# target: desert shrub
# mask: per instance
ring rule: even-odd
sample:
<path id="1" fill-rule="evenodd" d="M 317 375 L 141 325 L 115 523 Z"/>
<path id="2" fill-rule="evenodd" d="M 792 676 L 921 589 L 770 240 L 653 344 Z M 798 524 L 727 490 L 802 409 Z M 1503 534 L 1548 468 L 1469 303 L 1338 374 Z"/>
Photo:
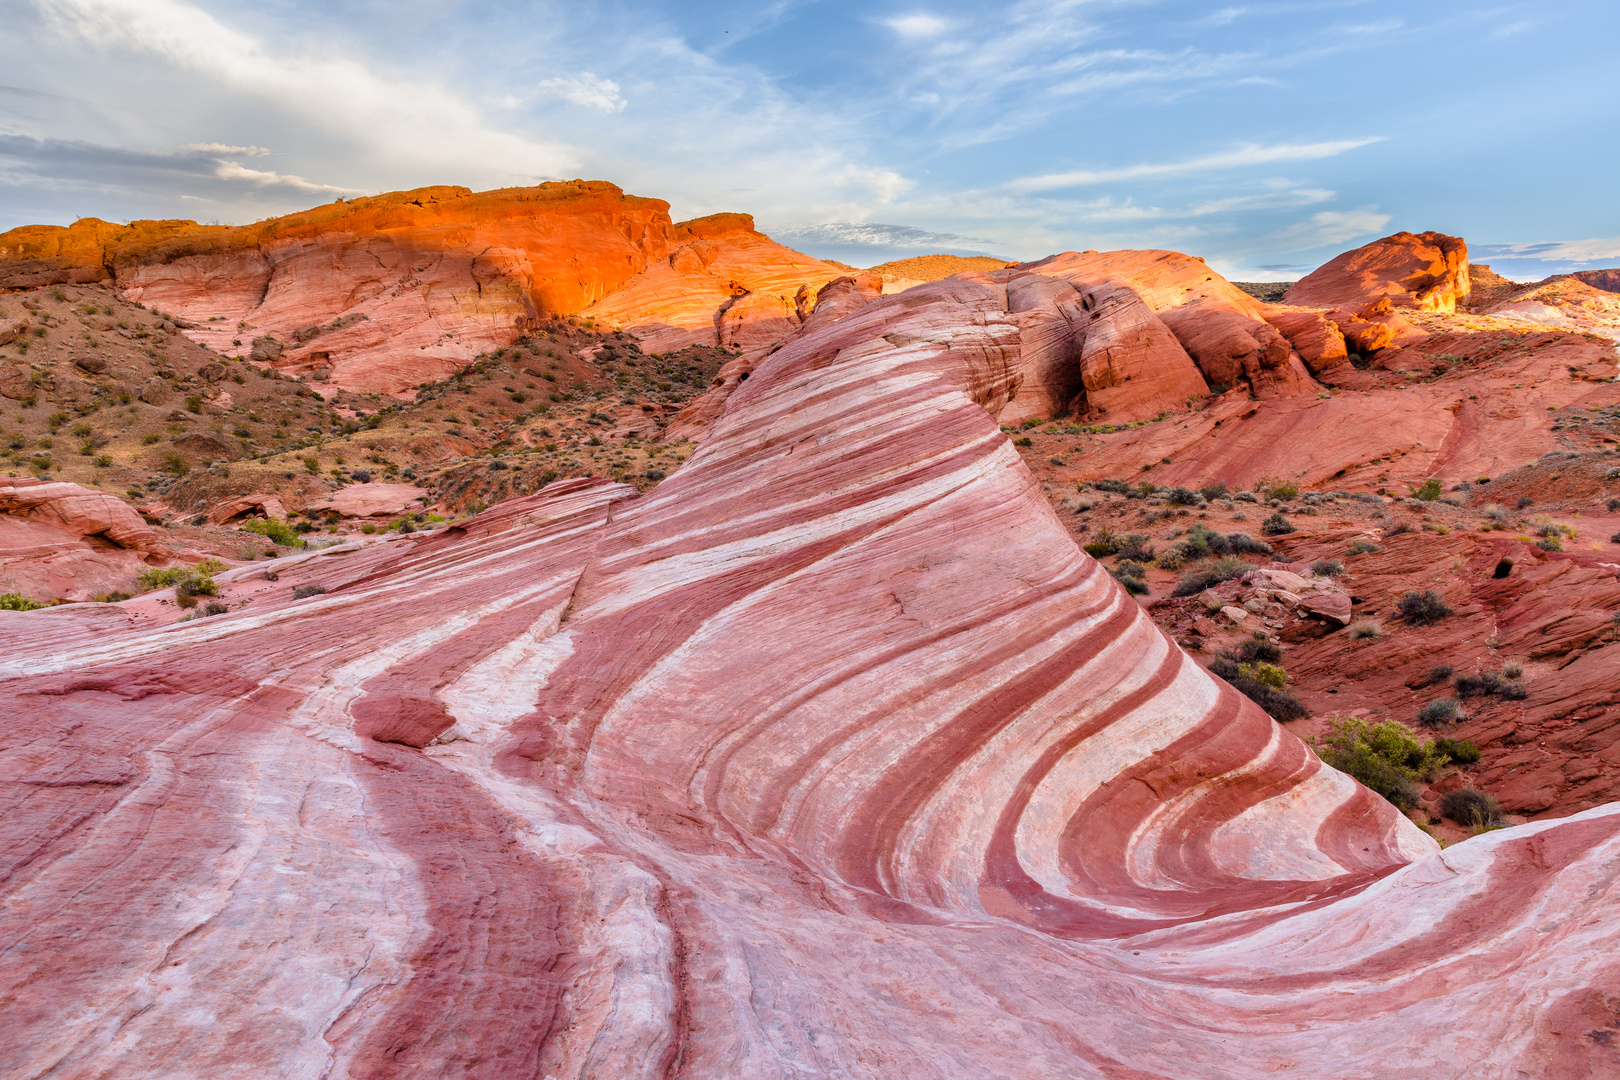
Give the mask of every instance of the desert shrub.
<path id="1" fill-rule="evenodd" d="M 352 480 L 357 483 L 364 484 L 371 482 L 372 477 L 369 471 L 361 469 L 362 470 L 355 470 L 351 475 Z"/>
<path id="2" fill-rule="evenodd" d="M 1248 662 L 1244 661 L 1241 650 L 1228 649 L 1223 651 L 1210 666 L 1210 671 L 1225 680 L 1274 718 L 1283 721 L 1302 718 L 1309 715 L 1309 710 L 1294 696 L 1284 689 L 1288 679 L 1285 669 L 1257 657 Z"/>
<path id="3" fill-rule="evenodd" d="M 1549 536 L 1537 541 L 1534 545 L 1539 549 L 1549 552 L 1561 552 L 1563 549 L 1562 540 L 1557 536 Z"/>
<path id="4" fill-rule="evenodd" d="M 144 592 L 174 586 L 178 595 L 192 596 L 199 595 L 213 595 L 218 591 L 212 575 L 225 569 L 225 565 L 217 559 L 206 559 L 190 567 L 150 568 L 141 571 L 137 577 L 140 590 Z"/>
<path id="5" fill-rule="evenodd" d="M 1226 535 L 1225 539 L 1230 550 L 1235 553 L 1269 555 L 1273 552 L 1272 545 L 1244 533 L 1234 533 Z"/>
<path id="6" fill-rule="evenodd" d="M 1515 661 L 1504 665 L 1502 671 L 1503 676 L 1508 679 L 1518 679 L 1522 677 L 1523 673 L 1523 664 Z"/>
<path id="7" fill-rule="evenodd" d="M 1115 554 L 1118 550 L 1118 545 L 1116 537 L 1112 530 L 1106 527 L 1101 527 L 1092 534 L 1092 539 L 1085 544 L 1083 549 L 1087 554 L 1099 559 Z"/>
<path id="8" fill-rule="evenodd" d="M 1311 564 L 1310 569 L 1313 576 L 1322 577 L 1335 577 L 1344 573 L 1344 566 L 1339 560 L 1319 559 Z"/>
<path id="9" fill-rule="evenodd" d="M 1400 613 L 1407 622 L 1413 625 L 1427 625 L 1453 613 L 1438 591 L 1432 590 L 1409 590 L 1401 598 L 1397 605 Z"/>
<path id="10" fill-rule="evenodd" d="M 1408 521 L 1403 520 L 1398 522 L 1386 530 L 1386 536 L 1394 536 L 1409 533 L 1413 531 L 1413 525 Z"/>
<path id="11" fill-rule="evenodd" d="M 1145 580 L 1145 568 L 1138 563 L 1130 561 L 1122 561 L 1111 573 L 1120 584 L 1132 595 L 1147 595 L 1150 590 Z"/>
<path id="12" fill-rule="evenodd" d="M 201 607 L 200 614 L 201 617 L 206 617 L 224 614 L 229 610 L 227 605 L 218 601 L 211 601 Z"/>
<path id="13" fill-rule="evenodd" d="M 1347 632 L 1352 640 L 1365 640 L 1381 638 L 1384 634 L 1383 628 L 1377 620 L 1368 618 L 1357 620 L 1349 626 Z"/>
<path id="14" fill-rule="evenodd" d="M 1116 539 L 1116 553 L 1123 559 L 1139 561 L 1153 561 L 1155 548 L 1150 543 L 1151 537 L 1143 534 L 1129 534 Z"/>
<path id="15" fill-rule="evenodd" d="M 1478 829 L 1501 823 L 1501 809 L 1497 800 L 1487 793 L 1471 788 L 1462 788 L 1447 793 L 1441 798 L 1440 807 L 1441 814 L 1465 826 Z"/>
<path id="16" fill-rule="evenodd" d="M 1155 561 L 1159 568 L 1169 571 L 1176 571 L 1182 569 L 1186 561 L 1184 556 L 1180 551 L 1178 546 L 1158 554 Z"/>
<path id="17" fill-rule="evenodd" d="M 218 586 L 211 576 L 201 575 L 188 575 L 175 585 L 176 597 L 194 597 L 203 595 L 212 596 L 217 594 Z"/>
<path id="18" fill-rule="evenodd" d="M 320 463 L 319 458 L 313 456 L 302 459 L 305 470 L 311 474 L 318 474 L 320 471 Z"/>
<path id="19" fill-rule="evenodd" d="M 1202 486 L 1199 490 L 1199 494 L 1207 500 L 1213 501 L 1219 498 L 1227 497 L 1228 493 L 1225 483 L 1219 481 Z"/>
<path id="20" fill-rule="evenodd" d="M 1378 552 L 1382 550 L 1380 546 L 1368 540 L 1358 539 L 1351 542 L 1347 549 L 1347 555 L 1354 556 Z"/>
<path id="21" fill-rule="evenodd" d="M 1223 655 L 1244 663 L 1259 661 L 1273 663 L 1281 659 L 1281 648 L 1270 640 L 1262 638 L 1249 638 L 1223 651 Z"/>
<path id="22" fill-rule="evenodd" d="M 1131 492 L 1130 484 L 1122 480 L 1105 478 L 1093 481 L 1092 486 L 1099 490 L 1123 495 Z"/>
<path id="23" fill-rule="evenodd" d="M 1445 737 L 1437 737 L 1434 741 L 1434 747 L 1437 754 L 1442 754 L 1452 762 L 1460 764 L 1473 764 L 1479 762 L 1481 755 L 1480 750 L 1470 740 L 1458 740 Z"/>
<path id="24" fill-rule="evenodd" d="M 1620 497 L 1615 498 L 1610 498 L 1607 503 L 1607 509 L 1612 512 L 1616 511 L 1620 511 Z"/>
<path id="25" fill-rule="evenodd" d="M 1184 576 L 1173 591 L 1174 597 L 1193 595 L 1222 582 L 1240 577 L 1251 569 L 1250 565 L 1242 559 L 1232 556 L 1226 556 L 1219 559 L 1206 569 L 1194 571 Z"/>
<path id="26" fill-rule="evenodd" d="M 1195 522 L 1189 530 L 1187 536 L 1175 547 L 1184 559 L 1194 559 L 1213 555 L 1228 554 L 1231 550 L 1231 545 L 1227 538 L 1203 524 Z"/>
<path id="27" fill-rule="evenodd" d="M 1461 715 L 1460 702 L 1452 697 L 1429 702 L 1420 708 L 1417 715 L 1418 720 L 1425 725 L 1434 726 L 1445 723 L 1452 723 L 1457 721 Z"/>
<path id="28" fill-rule="evenodd" d="M 319 584 L 302 584 L 294 587 L 292 594 L 293 599 L 297 600 L 327 593 L 327 588 Z"/>
<path id="29" fill-rule="evenodd" d="M 1450 664 L 1440 664 L 1431 668 L 1427 674 L 1424 685 L 1433 685 L 1443 682 L 1451 677 L 1455 671 Z"/>
<path id="30" fill-rule="evenodd" d="M 295 528 L 282 521 L 270 518 L 256 518 L 245 523 L 242 527 L 243 531 L 266 537 L 276 544 L 289 547 L 301 548 L 306 545 Z"/>
<path id="31" fill-rule="evenodd" d="M 1032 446 L 1032 439 L 1027 436 L 1020 436 L 1014 440 L 1014 445 L 1018 447 L 1028 447 Z"/>
<path id="32" fill-rule="evenodd" d="M 1269 497 L 1284 500 L 1293 500 L 1299 495 L 1299 488 L 1297 484 L 1289 481 L 1285 481 L 1274 478 L 1262 478 L 1256 485 L 1257 490 L 1264 490 Z"/>
<path id="33" fill-rule="evenodd" d="M 1288 534 L 1295 531 L 1295 527 L 1279 512 L 1274 512 L 1262 521 L 1261 532 L 1267 536 L 1275 536 Z"/>
<path id="34" fill-rule="evenodd" d="M 1172 489 L 1166 496 L 1168 502 L 1173 505 L 1193 506 L 1198 504 L 1200 498 L 1199 493 L 1179 486 Z"/>
<path id="35" fill-rule="evenodd" d="M 1372 724 L 1358 718 L 1341 718 L 1331 722 L 1326 733 L 1314 745 L 1323 762 L 1350 775 L 1401 809 L 1409 809 L 1416 805 L 1418 796 L 1417 780 L 1428 778 L 1445 760 L 1431 742 L 1421 741 L 1405 726 L 1393 720 Z"/>
<path id="36" fill-rule="evenodd" d="M 25 611 L 38 609 L 45 606 L 19 593 L 11 592 L 7 593 L 0 593 L 0 610 L 7 611 Z"/>
<path id="37" fill-rule="evenodd" d="M 1438 479 L 1431 478 L 1427 480 L 1420 486 L 1411 490 L 1411 497 L 1423 501 L 1434 501 L 1440 498 L 1442 494 L 1442 486 Z"/>

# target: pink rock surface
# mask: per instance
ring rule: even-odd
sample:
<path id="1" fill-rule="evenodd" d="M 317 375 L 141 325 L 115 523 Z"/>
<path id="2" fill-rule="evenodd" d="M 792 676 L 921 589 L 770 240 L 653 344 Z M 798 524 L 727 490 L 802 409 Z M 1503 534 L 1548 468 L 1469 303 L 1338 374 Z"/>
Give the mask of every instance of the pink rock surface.
<path id="1" fill-rule="evenodd" d="M 394 484 L 375 482 L 345 486 L 327 498 L 310 504 L 305 508 L 308 513 L 334 512 L 345 518 L 357 518 L 395 515 L 410 509 L 420 508 L 430 493 L 412 484 Z"/>
<path id="2" fill-rule="evenodd" d="M 156 535 L 133 507 L 112 495 L 72 483 L 24 478 L 0 478 L 0 593 L 17 592 L 37 601 L 59 599 L 83 601 L 105 593 L 132 590 L 136 574 L 147 564 L 149 552 L 155 559 L 161 554 Z"/>
<path id="3" fill-rule="evenodd" d="M 1591 1076 L 1612 1072 L 1620 935 L 1620 806 L 1487 834 L 1445 850 L 1186 657 L 1070 538 L 991 416 L 1018 375 L 1017 325 L 992 287 L 959 277 L 883 300 L 787 343 L 732 392 L 698 453 L 645 497 L 607 481 L 567 480 L 445 530 L 306 553 L 220 575 L 230 613 L 173 626 L 163 598 L 0 617 L 0 699 L 27 722 L 1 729 L 0 984 L 7 992 L 0 1061 L 9 1074 L 32 1076 L 922 1077 Z"/>

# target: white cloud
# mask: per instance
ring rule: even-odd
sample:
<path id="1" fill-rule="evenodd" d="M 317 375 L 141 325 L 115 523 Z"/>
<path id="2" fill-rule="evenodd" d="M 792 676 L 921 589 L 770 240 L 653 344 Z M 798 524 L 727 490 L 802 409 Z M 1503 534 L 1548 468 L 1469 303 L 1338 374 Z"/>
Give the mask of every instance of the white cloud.
<path id="1" fill-rule="evenodd" d="M 179 146 L 180 150 L 221 156 L 242 157 L 256 157 L 269 155 L 270 151 L 264 147 L 252 146 L 241 146 L 210 142 L 204 143 L 190 143 Z"/>
<path id="2" fill-rule="evenodd" d="M 916 40 L 934 38 L 943 34 L 950 28 L 950 23 L 942 17 L 929 13 L 913 13 L 882 20 L 888 26 L 903 38 Z"/>
<path id="3" fill-rule="evenodd" d="M 446 161 L 477 162 L 491 182 L 565 173 L 577 166 L 576 152 L 490 128 L 461 97 L 426 78 L 387 78 L 335 50 L 328 55 L 305 48 L 277 49 L 251 35 L 223 25 L 209 13 L 183 0 L 34 0 L 42 20 L 66 44 L 117 54 L 142 54 L 156 58 L 171 72 L 190 73 L 223 92 L 256 100 L 297 116 L 307 130 L 361 149 L 372 166 L 415 174 L 416 182 L 441 182 Z"/>
<path id="4" fill-rule="evenodd" d="M 1346 211 L 1325 211 L 1314 214 L 1307 222 L 1300 222 L 1274 234 L 1275 247 L 1285 246 L 1303 249 L 1341 244 L 1380 232 L 1391 219 L 1390 215 L 1379 212 L 1375 206 Z"/>
<path id="5" fill-rule="evenodd" d="M 220 161 L 214 171 L 215 176 L 224 180 L 238 180 L 266 186 L 283 186 L 304 192 L 331 194 L 356 194 L 363 190 L 315 183 L 298 176 L 247 168 L 236 162 Z"/>
<path id="6" fill-rule="evenodd" d="M 1475 248 L 1475 256 L 1481 258 L 1511 258 L 1566 262 L 1585 262 L 1620 261 L 1620 238 L 1555 242 L 1538 242 L 1514 244 L 1480 245 Z"/>
<path id="7" fill-rule="evenodd" d="M 1249 145 L 1233 150 L 1170 163 L 1144 164 L 1107 169 L 1083 170 L 1014 180 L 1005 185 L 1007 190 L 1017 193 L 1029 193 L 1071 187 L 1271 164 L 1282 162 L 1327 158 L 1379 141 L 1381 137 L 1316 143 L 1267 146 Z"/>
<path id="8" fill-rule="evenodd" d="M 588 70 L 577 75 L 547 79 L 538 84 L 541 89 L 573 104 L 605 113 L 622 112 L 628 103 L 621 94 L 619 84 L 611 80 L 599 77 Z"/>

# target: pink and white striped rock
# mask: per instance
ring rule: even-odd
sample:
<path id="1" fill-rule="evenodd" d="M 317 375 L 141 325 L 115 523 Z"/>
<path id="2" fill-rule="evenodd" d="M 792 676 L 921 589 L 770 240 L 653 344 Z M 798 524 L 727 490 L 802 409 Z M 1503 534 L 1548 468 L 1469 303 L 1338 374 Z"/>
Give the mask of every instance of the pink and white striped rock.
<path id="1" fill-rule="evenodd" d="M 59 1077 L 894 1077 L 1595 1076 L 1615 1073 L 1620 809 L 1486 834 L 1443 852 L 1388 804 L 1320 763 L 1304 745 L 1187 658 L 1069 537 L 992 418 L 1018 373 L 1006 306 L 983 282 L 954 278 L 876 302 L 787 343 L 733 390 L 698 453 L 647 496 L 601 480 L 564 481 L 449 529 L 326 549 L 221 574 L 229 614 L 175 625 L 162 597 L 0 616 L 3 786 L 0 1061 L 9 1075 Z M 328 590 L 294 602 L 295 584 Z"/>

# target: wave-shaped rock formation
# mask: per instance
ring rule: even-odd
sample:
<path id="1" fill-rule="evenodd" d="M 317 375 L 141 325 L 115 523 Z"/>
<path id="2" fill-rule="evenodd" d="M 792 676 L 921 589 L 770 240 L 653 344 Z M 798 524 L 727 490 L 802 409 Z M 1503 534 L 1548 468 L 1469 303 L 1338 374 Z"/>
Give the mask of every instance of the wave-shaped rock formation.
<path id="1" fill-rule="evenodd" d="M 1018 280 L 954 278 L 810 323 L 731 392 L 699 453 L 647 496 L 605 481 L 564 481 L 448 530 L 311 553 L 220 575 L 229 613 L 174 625 L 166 596 L 0 615 L 0 694 L 7 699 L 1 983 L 7 990 L 0 1059 L 9 1076 L 885 1077 L 1596 1076 L 1615 1072 L 1620 814 L 1614 807 L 1485 835 L 1443 852 L 1388 804 L 1319 762 L 1304 745 L 1186 657 L 1069 537 L 990 415 L 1017 377 Z"/>
<path id="2" fill-rule="evenodd" d="M 316 374 L 335 388 L 396 393 L 452 375 L 484 350 L 505 346 L 547 316 L 584 314 L 635 327 L 660 351 L 699 343 L 754 350 L 782 339 L 802 322 L 816 289 L 844 271 L 775 243 L 755 230 L 750 216 L 730 213 L 674 224 L 665 201 L 628 195 L 611 183 L 574 181 L 477 193 L 461 187 L 431 187 L 336 203 L 246 226 L 206 226 L 188 221 L 136 221 L 125 227 L 90 218 L 66 227 L 30 226 L 0 234 L 0 289 L 69 282 L 111 281 L 125 297 L 182 317 L 189 337 L 218 351 L 295 372 Z"/>

